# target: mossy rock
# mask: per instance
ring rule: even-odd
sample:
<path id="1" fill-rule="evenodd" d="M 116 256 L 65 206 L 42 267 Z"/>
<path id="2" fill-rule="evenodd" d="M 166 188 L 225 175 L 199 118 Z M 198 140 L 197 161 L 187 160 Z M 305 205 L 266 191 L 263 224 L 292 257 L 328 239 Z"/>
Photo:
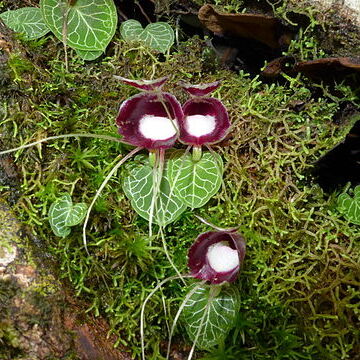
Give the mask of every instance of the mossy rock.
<path id="1" fill-rule="evenodd" d="M 341 121 L 335 121 L 345 104 L 351 103 L 356 108 L 360 103 L 358 91 L 347 83 L 327 85 L 298 76 L 287 76 L 272 84 L 242 73 L 238 74 L 222 68 L 203 40 L 193 37 L 184 42 L 166 59 L 158 59 L 154 53 L 133 48 L 116 36 L 105 57 L 96 62 L 84 63 L 70 50 L 69 72 L 65 72 L 63 46 L 51 36 L 44 42 L 33 42 L 28 53 L 16 52 L 10 54 L 10 66 L 7 71 L 11 86 L 7 112 L 1 128 L 3 147 L 15 146 L 20 143 L 63 133 L 88 132 L 115 135 L 117 131 L 114 122 L 120 103 L 137 91 L 116 81 L 113 75 L 143 78 L 170 76 L 165 89 L 174 93 L 182 103 L 187 98 L 176 84 L 185 79 L 194 83 L 222 80 L 222 85 L 215 94 L 225 103 L 233 123 L 232 132 L 224 142 L 213 148 L 223 156 L 225 167 L 224 188 L 197 214 L 222 227 L 239 226 L 247 241 L 247 256 L 242 274 L 236 284 L 241 290 L 241 310 L 235 326 L 224 346 L 213 352 L 214 359 L 355 359 L 359 350 L 359 245 L 360 232 L 358 227 L 350 225 L 334 211 L 333 201 L 316 183 L 311 173 L 317 160 L 342 141 L 358 117 L 341 114 Z M 162 251 L 159 239 L 149 243 L 147 223 L 135 215 L 120 186 L 121 180 L 128 172 L 124 167 L 104 191 L 92 214 L 89 227 L 88 246 L 91 257 L 86 254 L 81 238 L 81 228 L 76 228 L 68 238 L 57 238 L 52 233 L 46 217 L 50 204 L 62 193 L 71 191 L 74 201 L 89 203 L 115 158 L 128 152 L 128 146 L 100 140 L 84 139 L 67 139 L 25 150 L 16 155 L 22 193 L 14 209 L 26 228 L 33 245 L 54 259 L 57 276 L 92 314 L 106 316 L 117 345 L 124 343 L 137 359 L 140 352 L 138 329 L 141 303 L 159 280 L 172 275 L 173 271 Z M 163 297 L 171 315 L 175 314 L 180 300 L 185 294 L 182 284 L 172 283 L 152 299 L 146 310 L 146 327 L 145 334 L 149 356 L 160 359 L 166 339 L 166 318 L 163 312 Z M 166 229 L 166 238 L 171 256 L 178 267 L 185 273 L 187 249 L 198 234 L 209 229 L 198 222 L 188 210 L 181 218 Z M 320 50 L 316 34 L 321 31 L 320 22 L 310 14 L 317 25 L 298 41 L 295 50 L 306 49 L 308 56 L 318 55 Z M 188 341 L 179 329 L 173 351 L 182 353 Z M 332 41 L 328 48 L 345 55 L 358 43 L 356 39 L 344 50 L 334 49 Z M 9 327 L 8 338 L 13 336 L 13 327 Z M 235 3 L 224 1 L 221 5 L 225 7 Z M 9 190 L 3 189 L 4 198 L 10 195 Z M 301 101 L 300 110 L 293 106 Z"/>

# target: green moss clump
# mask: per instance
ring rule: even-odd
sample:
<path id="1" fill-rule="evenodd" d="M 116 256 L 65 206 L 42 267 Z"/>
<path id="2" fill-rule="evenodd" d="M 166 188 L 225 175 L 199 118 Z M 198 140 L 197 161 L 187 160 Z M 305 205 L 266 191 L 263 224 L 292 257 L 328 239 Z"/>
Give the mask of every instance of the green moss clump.
<path id="1" fill-rule="evenodd" d="M 145 49 L 134 49 L 119 39 L 115 40 L 108 57 L 93 63 L 82 63 L 70 49 L 70 72 L 65 72 L 61 45 L 53 38 L 33 49 L 33 67 L 17 69 L 18 62 L 13 62 L 10 68 L 17 87 L 2 125 L 3 148 L 15 146 L 14 137 L 22 143 L 53 135 L 68 133 L 94 133 L 115 135 L 117 131 L 114 121 L 120 103 L 137 91 L 114 80 L 113 75 L 142 79 L 170 76 L 165 88 L 184 102 L 187 97 L 177 85 L 179 79 L 197 83 L 221 80 L 223 85 L 214 93 L 227 106 L 233 125 L 230 137 L 214 149 L 222 154 L 226 165 L 223 189 L 197 214 L 222 227 L 230 227 L 238 224 L 247 241 L 247 255 L 244 269 L 237 283 L 241 289 L 242 303 L 236 326 L 224 344 L 202 359 L 353 359 L 359 348 L 360 311 L 359 306 L 359 228 L 348 224 L 333 210 L 331 198 L 327 198 L 311 176 L 315 161 L 341 141 L 358 117 L 345 118 L 339 125 L 332 121 L 345 102 L 359 105 L 358 93 L 344 83 L 335 85 L 335 93 L 330 87 L 309 81 L 301 76 L 287 77 L 276 83 L 269 84 L 243 73 L 237 74 L 219 68 L 218 64 L 210 61 L 203 41 L 195 37 L 183 43 L 166 60 L 160 61 Z M 113 334 L 118 335 L 118 344 L 124 344 L 139 358 L 139 321 L 141 304 L 159 280 L 174 274 L 158 240 L 150 242 L 147 235 L 147 223 L 135 214 L 121 189 L 121 180 L 127 170 L 122 168 L 105 189 L 92 214 L 89 228 L 88 245 L 92 257 L 86 256 L 79 226 L 66 238 L 55 238 L 45 218 L 50 205 L 62 192 L 71 192 L 74 201 L 89 203 L 118 154 L 126 154 L 130 148 L 122 144 L 90 139 L 65 139 L 24 150 L 16 156 L 23 175 L 22 196 L 15 208 L 37 238 L 46 239 L 47 247 L 59 264 L 58 273 L 77 295 L 87 301 L 89 311 L 107 316 Z M 171 320 L 185 291 L 181 283 L 173 282 L 155 295 L 146 310 L 146 339 L 149 358 L 160 359 L 166 337 L 166 320 Z M 191 211 L 187 211 L 180 219 L 166 228 L 166 237 L 170 253 L 179 269 L 186 273 L 186 256 L 188 247 L 199 233 L 209 229 L 195 219 Z M 293 43 L 291 51 L 306 58 L 323 54 L 314 39 L 315 26 Z M 186 342 L 180 327 L 176 335 L 178 342 Z M 293 108 L 301 100 L 303 106 L 299 111 Z M 167 308 L 167 316 L 163 311 L 163 298 Z"/>

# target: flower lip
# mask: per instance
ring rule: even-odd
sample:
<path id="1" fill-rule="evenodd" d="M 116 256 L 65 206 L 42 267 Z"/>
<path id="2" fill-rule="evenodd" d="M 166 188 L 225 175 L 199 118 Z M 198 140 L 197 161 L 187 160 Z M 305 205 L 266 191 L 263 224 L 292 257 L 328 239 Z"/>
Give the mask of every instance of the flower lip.
<path id="1" fill-rule="evenodd" d="M 230 127 L 230 123 L 227 111 L 224 105 L 218 100 L 214 98 L 197 98 L 189 99 L 183 106 L 183 111 L 184 115 L 179 123 L 180 131 L 180 141 L 186 144 L 198 146 L 205 144 L 212 144 L 221 141 L 226 135 Z"/>
<path id="2" fill-rule="evenodd" d="M 158 79 L 150 80 L 134 80 L 115 75 L 114 77 L 119 80 L 127 84 L 144 91 L 154 91 L 160 89 L 168 79 L 166 76 Z"/>
<path id="3" fill-rule="evenodd" d="M 224 241 L 213 244 L 209 247 L 207 252 L 206 259 L 209 266 L 214 270 L 219 273 L 225 273 L 233 270 L 239 266 L 239 258 L 237 250 L 230 247 L 228 242 Z"/>
<path id="4" fill-rule="evenodd" d="M 119 133 L 123 136 L 124 141 L 135 146 L 140 146 L 149 150 L 156 149 L 165 149 L 173 146 L 178 136 L 178 122 L 183 116 L 181 105 L 173 95 L 162 91 L 160 94 L 152 93 L 140 93 L 126 100 L 121 104 L 116 121 Z"/>
<path id="5" fill-rule="evenodd" d="M 220 86 L 220 81 L 214 81 L 216 82 L 194 85 L 187 83 L 180 83 L 180 87 L 181 85 L 186 92 L 187 92 L 191 95 L 197 97 L 201 97 L 206 96 L 215 90 Z"/>
<path id="6" fill-rule="evenodd" d="M 188 259 L 188 265 L 192 276 L 199 279 L 208 281 L 213 284 L 219 284 L 225 282 L 232 282 L 236 279 L 245 256 L 245 240 L 241 235 L 234 231 L 210 231 L 205 233 L 200 234 L 189 250 Z M 221 260 L 219 257 L 223 257 Z"/>

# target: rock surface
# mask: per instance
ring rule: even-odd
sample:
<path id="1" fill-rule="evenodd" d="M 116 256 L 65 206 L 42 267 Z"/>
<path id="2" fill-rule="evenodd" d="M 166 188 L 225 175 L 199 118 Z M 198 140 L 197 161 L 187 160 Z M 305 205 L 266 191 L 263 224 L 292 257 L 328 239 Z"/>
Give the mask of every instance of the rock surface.
<path id="1" fill-rule="evenodd" d="M 2 223 L 0 230 L 0 360 L 14 360 L 73 359 L 94 360 L 98 359 L 109 360 L 122 360 L 131 359 L 129 355 L 113 348 L 114 338 L 107 338 L 108 326 L 105 320 L 84 315 L 85 304 L 80 304 L 69 296 L 49 268 L 36 264 L 36 259 L 32 259 L 31 250 L 28 239 L 23 230 L 22 225 L 16 218 L 5 201 L 0 198 L 0 216 Z"/>

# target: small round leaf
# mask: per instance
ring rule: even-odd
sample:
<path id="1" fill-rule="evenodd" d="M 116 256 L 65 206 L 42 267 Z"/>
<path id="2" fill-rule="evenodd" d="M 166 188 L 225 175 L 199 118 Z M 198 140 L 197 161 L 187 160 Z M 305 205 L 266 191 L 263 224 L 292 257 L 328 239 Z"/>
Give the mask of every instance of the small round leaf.
<path id="1" fill-rule="evenodd" d="M 143 28 L 140 22 L 136 20 L 131 19 L 123 22 L 120 27 L 120 32 L 125 41 L 127 42 L 140 41 L 139 36 L 143 30 Z"/>
<path id="2" fill-rule="evenodd" d="M 157 23 L 152 23 L 146 26 L 146 27 L 139 35 L 140 40 L 142 40 L 145 44 L 153 49 L 163 53 L 167 52 L 174 43 L 174 32 L 172 28 L 168 23 L 164 22 L 155 22 Z"/>
<path id="3" fill-rule="evenodd" d="M 70 227 L 77 225 L 81 223 L 85 217 L 87 209 L 87 205 L 84 203 L 80 203 L 73 205 L 70 194 L 66 193 L 61 197 L 54 202 L 50 207 L 48 216 L 51 227 L 56 236 L 65 237 L 69 235 L 71 230 Z"/>
<path id="4" fill-rule="evenodd" d="M 343 193 L 338 196 L 337 203 L 337 208 L 340 213 L 350 222 L 357 225 L 360 225 L 360 186 L 356 186 L 354 189 L 354 197 L 351 197 L 348 193 Z"/>

